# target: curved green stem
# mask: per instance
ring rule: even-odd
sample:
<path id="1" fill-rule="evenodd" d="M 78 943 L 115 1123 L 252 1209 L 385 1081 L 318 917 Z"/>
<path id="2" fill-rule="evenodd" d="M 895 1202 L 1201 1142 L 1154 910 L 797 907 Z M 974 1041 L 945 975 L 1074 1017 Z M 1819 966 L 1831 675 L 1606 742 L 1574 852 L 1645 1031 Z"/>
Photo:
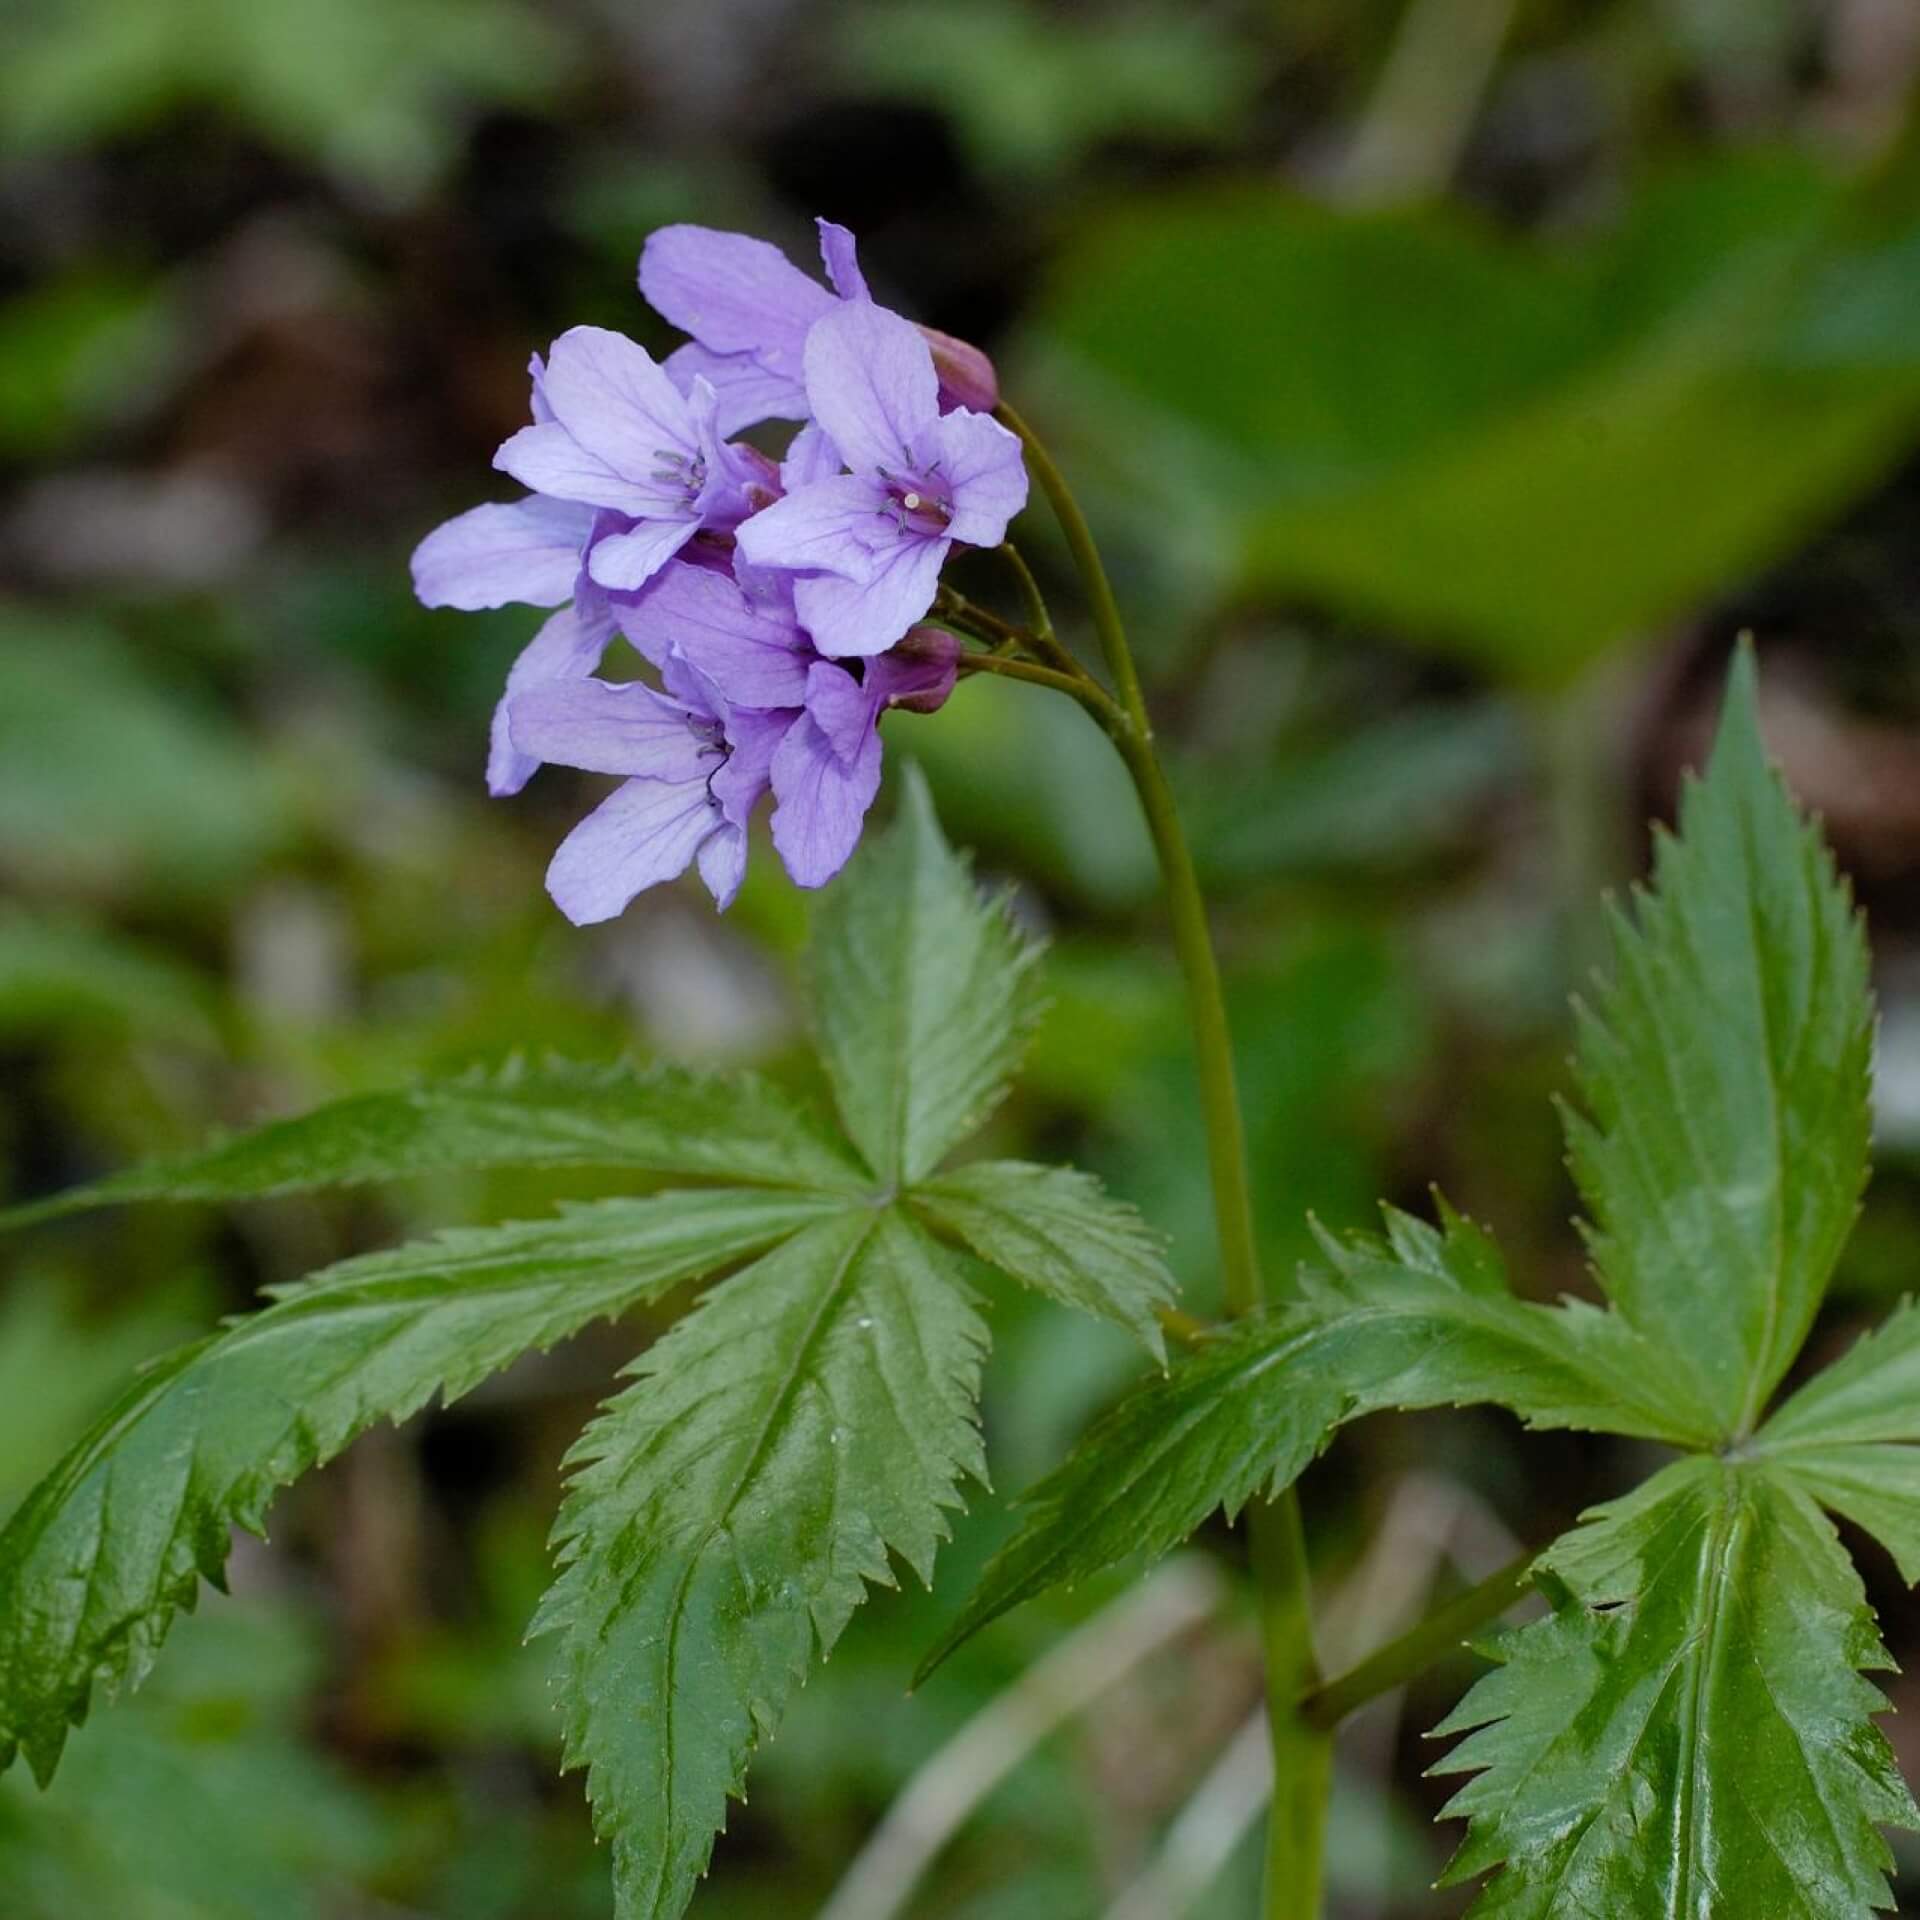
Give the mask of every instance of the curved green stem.
<path id="1" fill-rule="evenodd" d="M 1079 701 L 1111 732 L 1111 721 L 1125 722 L 1105 694 L 1082 679 L 1009 655 L 983 653 L 963 654 L 957 665 L 962 674 L 980 672 L 1015 679 L 1065 693 Z"/>
<path id="2" fill-rule="evenodd" d="M 1120 702 L 1144 740 L 1151 740 L 1151 725 L 1120 612 L 1091 531 L 1060 471 L 1028 424 L 1004 401 L 996 409 L 996 417 L 1022 440 L 1030 469 L 1047 496 L 1088 597 L 1089 608 Z"/>
<path id="3" fill-rule="evenodd" d="M 1301 1717 L 1314 1726 L 1329 1729 L 1379 1695 L 1406 1683 L 1458 1648 L 1473 1633 L 1508 1610 L 1529 1590 L 1531 1571 L 1537 1556 L 1530 1551 L 1438 1608 L 1421 1621 L 1346 1672 L 1306 1692 L 1300 1700 Z"/>
<path id="4" fill-rule="evenodd" d="M 1049 499 L 1079 573 L 1117 699 L 1109 731 L 1136 786 L 1161 866 L 1175 945 L 1186 983 L 1206 1130 L 1225 1298 L 1231 1314 L 1249 1314 L 1263 1303 L 1242 1119 L 1223 992 L 1199 880 L 1169 786 L 1153 749 L 1151 722 L 1115 596 L 1090 530 L 1060 470 L 1021 416 L 1003 404 L 996 414 L 1023 442 L 1030 470 Z M 1317 1920 L 1321 1903 L 1326 1815 L 1331 1772 L 1329 1735 L 1300 1714 L 1299 1699 L 1317 1684 L 1307 1559 L 1298 1501 L 1291 1489 L 1276 1502 L 1254 1504 L 1248 1516 L 1251 1561 L 1259 1603 L 1276 1786 L 1269 1831 L 1264 1920 Z"/>
<path id="5" fill-rule="evenodd" d="M 1036 637 L 1044 643 L 1051 643 L 1055 637 L 1049 609 L 1035 577 L 1017 546 L 1010 540 L 1002 543 L 998 550 L 1015 574 L 1028 608 L 1029 621 Z"/>
<path id="6" fill-rule="evenodd" d="M 1049 609 L 1038 582 L 1020 551 L 1010 540 L 997 549 L 1016 575 L 1028 608 L 1029 626 L 1024 641 L 1039 660 L 1068 675 L 1084 675 L 1085 670 L 1055 634 Z"/>

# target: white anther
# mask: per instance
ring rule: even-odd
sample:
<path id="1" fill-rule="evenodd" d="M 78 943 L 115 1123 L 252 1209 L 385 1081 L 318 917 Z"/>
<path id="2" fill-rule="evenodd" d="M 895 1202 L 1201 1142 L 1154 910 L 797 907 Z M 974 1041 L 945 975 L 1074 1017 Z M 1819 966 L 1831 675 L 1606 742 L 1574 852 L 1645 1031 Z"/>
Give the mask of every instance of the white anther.
<path id="1" fill-rule="evenodd" d="M 922 498 L 918 493 L 910 492 L 903 497 L 903 505 L 909 511 L 917 511 L 923 504 Z"/>

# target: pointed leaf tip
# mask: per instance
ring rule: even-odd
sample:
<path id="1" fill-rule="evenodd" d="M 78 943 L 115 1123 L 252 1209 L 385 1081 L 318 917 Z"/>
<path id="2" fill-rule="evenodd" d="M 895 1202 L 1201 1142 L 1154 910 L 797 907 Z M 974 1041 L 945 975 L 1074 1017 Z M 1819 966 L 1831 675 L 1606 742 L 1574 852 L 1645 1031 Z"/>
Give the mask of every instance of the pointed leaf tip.
<path id="1" fill-rule="evenodd" d="M 1611 974 L 1577 1013 L 1579 1109 L 1564 1109 L 1570 1161 L 1593 1225 L 1588 1241 L 1602 1288 L 1644 1337 L 1673 1402 L 1722 1440 L 1747 1433 L 1800 1348 L 1852 1223 L 1866 1169 L 1871 1006 L 1863 928 L 1816 825 L 1799 811 L 1767 756 L 1759 725 L 1753 649 L 1737 650 L 1706 774 L 1685 784 L 1676 833 L 1656 833 L 1653 884 L 1610 915 Z"/>
<path id="2" fill-rule="evenodd" d="M 922 1179 L 969 1134 L 998 1102 L 1023 1050 L 1038 1007 L 1029 976 L 1039 948 L 1015 927 L 1003 901 L 983 899 L 965 859 L 950 848 L 941 831 L 924 778 L 910 771 L 901 810 L 888 828 L 865 843 L 816 912 L 812 960 L 812 999 L 821 1052 L 846 1128 L 876 1178 L 891 1188 Z"/>

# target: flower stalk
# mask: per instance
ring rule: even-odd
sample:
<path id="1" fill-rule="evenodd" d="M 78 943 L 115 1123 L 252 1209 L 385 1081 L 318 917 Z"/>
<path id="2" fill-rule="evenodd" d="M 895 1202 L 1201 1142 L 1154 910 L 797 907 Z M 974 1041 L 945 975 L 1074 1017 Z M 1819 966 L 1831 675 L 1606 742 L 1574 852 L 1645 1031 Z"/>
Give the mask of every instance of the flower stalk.
<path id="1" fill-rule="evenodd" d="M 1530 1590 L 1532 1568 L 1538 1556 L 1530 1550 L 1448 1601 L 1346 1672 L 1307 1691 L 1299 1702 L 1300 1717 L 1310 1725 L 1329 1730 L 1374 1699 L 1408 1682 L 1463 1645 L 1475 1631 L 1500 1617 Z"/>
<path id="2" fill-rule="evenodd" d="M 1173 796 L 1154 749 L 1150 717 L 1118 604 L 1092 533 L 1062 473 L 1028 424 L 1003 401 L 995 416 L 1022 441 L 1030 472 L 1049 500 L 1081 580 L 1114 691 L 1111 696 L 1088 679 L 1075 693 L 1111 736 L 1135 784 L 1160 864 L 1175 945 L 1186 984 L 1207 1140 L 1225 1303 L 1234 1317 L 1254 1312 L 1266 1301 L 1255 1237 L 1245 1138 L 1223 990 L 1200 883 Z M 1318 1920 L 1322 1896 L 1326 1815 L 1331 1781 L 1330 1734 L 1301 1713 L 1300 1701 L 1318 1684 L 1308 1563 L 1298 1499 L 1291 1489 L 1273 1502 L 1255 1502 L 1248 1514 L 1250 1556 L 1258 1600 L 1275 1779 L 1266 1864 L 1264 1920 Z"/>

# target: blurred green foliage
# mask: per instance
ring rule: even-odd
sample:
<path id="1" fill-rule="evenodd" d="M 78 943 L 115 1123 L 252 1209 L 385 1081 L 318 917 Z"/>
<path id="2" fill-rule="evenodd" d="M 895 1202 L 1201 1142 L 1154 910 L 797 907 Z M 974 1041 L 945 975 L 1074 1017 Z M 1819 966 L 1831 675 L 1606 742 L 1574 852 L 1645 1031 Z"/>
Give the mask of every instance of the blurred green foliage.
<path id="1" fill-rule="evenodd" d="M 1166 513 L 1211 527 L 1232 587 L 1245 594 L 1290 590 L 1381 617 L 1522 682 L 1557 684 L 1778 552 L 1905 447 L 1920 416 L 1920 331 L 1915 331 L 1907 236 L 1863 240 L 1836 181 L 1800 159 L 1741 156 L 1649 186 L 1616 229 L 1573 248 L 1496 242 L 1451 212 L 1342 217 L 1276 188 L 1196 189 L 1112 212 L 1059 264 L 1043 320 L 1041 374 L 1052 405 L 1075 408 L 1086 440 Z"/>
<path id="2" fill-rule="evenodd" d="M 286 833 L 289 814 L 272 769 L 235 729 L 103 628 L 29 610 L 0 608 L 0 870 L 72 894 L 117 890 L 169 894 L 235 882 Z"/>
<path id="3" fill-rule="evenodd" d="M 258 4 L 256 0 L 21 0 L 0 23 L 0 140 L 17 151 L 65 151 L 163 122 L 184 107 L 208 105 L 363 190 L 409 198 L 433 182 L 456 154 L 461 121 L 482 104 L 537 103 L 550 92 L 563 67 L 565 41 L 532 9 L 511 0 L 328 0 L 326 5 Z"/>
<path id="4" fill-rule="evenodd" d="M 1027 188 L 1082 160 L 1105 141 L 1141 137 L 1228 148 L 1247 125 L 1259 82 L 1259 68 L 1229 34 L 1180 18 L 1143 11 L 1083 19 L 1006 0 L 897 0 L 850 14 L 842 25 L 851 80 L 866 90 L 939 103 L 981 167 Z"/>

